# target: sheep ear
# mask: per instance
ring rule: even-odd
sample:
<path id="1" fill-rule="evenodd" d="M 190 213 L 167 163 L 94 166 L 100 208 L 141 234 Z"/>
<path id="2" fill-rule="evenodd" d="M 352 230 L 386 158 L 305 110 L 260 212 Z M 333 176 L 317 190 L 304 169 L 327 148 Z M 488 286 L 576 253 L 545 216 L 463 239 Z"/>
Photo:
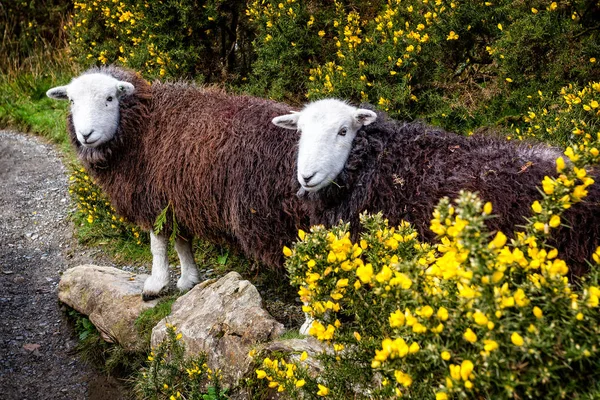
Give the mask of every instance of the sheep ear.
<path id="1" fill-rule="evenodd" d="M 60 86 L 49 89 L 46 93 L 46 95 L 50 98 L 61 100 L 68 100 L 67 91 L 67 86 Z"/>
<path id="2" fill-rule="evenodd" d="M 117 84 L 117 97 L 121 98 L 122 97 L 128 96 L 134 93 L 135 89 L 133 85 L 131 83 L 123 81 L 119 81 Z"/>
<path id="3" fill-rule="evenodd" d="M 376 113 L 370 110 L 364 109 L 357 109 L 354 113 L 354 117 L 357 123 L 362 126 L 364 125 L 368 125 L 372 123 L 376 120 L 377 116 Z"/>
<path id="4" fill-rule="evenodd" d="M 273 118 L 272 121 L 273 124 L 279 127 L 287 129 L 296 130 L 298 126 L 297 124 L 300 114 L 297 112 L 292 112 L 294 113 Z"/>

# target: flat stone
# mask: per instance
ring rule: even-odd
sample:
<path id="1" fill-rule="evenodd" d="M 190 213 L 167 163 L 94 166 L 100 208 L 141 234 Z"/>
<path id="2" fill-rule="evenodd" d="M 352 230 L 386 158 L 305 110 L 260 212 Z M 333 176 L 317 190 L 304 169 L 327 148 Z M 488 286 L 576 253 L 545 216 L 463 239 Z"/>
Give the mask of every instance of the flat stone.
<path id="1" fill-rule="evenodd" d="M 59 300 L 87 316 L 100 332 L 104 340 L 121 345 L 125 349 L 131 351 L 144 349 L 144 345 L 137 332 L 135 321 L 141 312 L 155 306 L 158 300 L 144 302 L 141 296 L 144 281 L 149 275 L 134 275 L 116 268 L 91 265 L 82 265 L 70 269 L 64 272 L 58 286 L 58 294 Z"/>

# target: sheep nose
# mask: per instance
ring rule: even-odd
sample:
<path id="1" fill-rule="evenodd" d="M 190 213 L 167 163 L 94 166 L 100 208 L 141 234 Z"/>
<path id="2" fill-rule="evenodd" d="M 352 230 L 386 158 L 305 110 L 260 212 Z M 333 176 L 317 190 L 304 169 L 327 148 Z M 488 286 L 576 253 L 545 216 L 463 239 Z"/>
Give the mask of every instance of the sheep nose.
<path id="1" fill-rule="evenodd" d="M 83 133 L 82 134 L 83 137 L 86 141 L 89 138 L 94 131 L 94 129 L 90 130 L 87 134 Z"/>
<path id="2" fill-rule="evenodd" d="M 308 175 L 302 175 L 303 180 L 304 178 L 305 183 L 307 183 L 308 184 L 312 178 L 317 174 L 315 173 Z"/>

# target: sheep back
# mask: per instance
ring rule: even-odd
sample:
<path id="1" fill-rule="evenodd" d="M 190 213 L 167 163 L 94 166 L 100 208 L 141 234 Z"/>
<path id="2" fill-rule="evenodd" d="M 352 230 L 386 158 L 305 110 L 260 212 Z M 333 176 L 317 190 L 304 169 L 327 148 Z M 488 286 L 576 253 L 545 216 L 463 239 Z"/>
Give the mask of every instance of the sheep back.
<path id="1" fill-rule="evenodd" d="M 352 227 L 359 227 L 359 214 L 364 211 L 382 212 L 393 226 L 404 220 L 413 223 L 423 239 L 432 240 L 436 237 L 429 227 L 433 210 L 442 197 L 456 198 L 461 190 L 477 192 L 482 199 L 493 203 L 495 217 L 486 221 L 490 231 L 501 230 L 509 235 L 517 227 L 526 223 L 525 218 L 531 216 L 531 204 L 542 197 L 538 188 L 544 176 L 556 176 L 555 160 L 562 154 L 560 150 L 543 144 L 508 141 L 504 138 L 487 135 L 464 137 L 419 123 L 406 123 L 390 120 L 384 113 L 379 113 L 377 121 L 359 131 L 344 170 L 336 181 L 339 186 L 331 185 L 308 197 L 311 224 L 331 225 L 343 220 L 351 223 Z M 599 207 L 600 191 L 593 184 L 586 199 L 565 212 L 563 222 L 573 228 L 561 227 L 555 231 L 551 244 L 558 248 L 562 257 L 573 262 L 578 276 L 586 269 L 585 263 L 597 246 L 600 233 Z"/>

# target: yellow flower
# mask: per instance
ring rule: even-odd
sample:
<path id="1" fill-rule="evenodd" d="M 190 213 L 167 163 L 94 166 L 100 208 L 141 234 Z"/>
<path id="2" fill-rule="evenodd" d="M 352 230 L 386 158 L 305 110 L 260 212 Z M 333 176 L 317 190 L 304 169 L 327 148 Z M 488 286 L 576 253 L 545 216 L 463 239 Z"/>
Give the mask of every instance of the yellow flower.
<path id="1" fill-rule="evenodd" d="M 465 360 L 461 363 L 460 370 L 460 374 L 462 379 L 466 381 L 468 380 L 471 373 L 473 371 L 474 365 L 471 360 Z"/>
<path id="2" fill-rule="evenodd" d="M 403 326 L 405 322 L 405 317 L 403 312 L 399 310 L 398 310 L 389 315 L 389 326 L 393 328 Z"/>
<path id="3" fill-rule="evenodd" d="M 286 257 L 290 257 L 292 254 L 292 253 L 291 249 L 286 246 L 284 246 L 283 249 L 283 253 Z"/>
<path id="4" fill-rule="evenodd" d="M 376 280 L 380 283 L 388 282 L 392 277 L 392 271 L 386 264 L 382 269 L 376 276 Z"/>
<path id="5" fill-rule="evenodd" d="M 306 235 L 306 234 L 301 228 L 298 232 L 298 237 L 302 240 L 304 240 Z"/>
<path id="6" fill-rule="evenodd" d="M 494 239 L 489 243 L 488 248 L 493 249 L 498 249 L 502 248 L 505 244 L 507 240 L 507 238 L 500 230 L 496 235 Z"/>
<path id="7" fill-rule="evenodd" d="M 475 343 L 477 340 L 477 335 L 469 328 L 468 328 L 463 335 L 464 339 L 471 343 Z"/>
<path id="8" fill-rule="evenodd" d="M 531 207 L 534 212 L 536 213 L 540 213 L 542 212 L 542 208 L 540 202 L 536 200 L 532 205 Z"/>
<path id="9" fill-rule="evenodd" d="M 296 381 L 295 385 L 298 389 L 299 388 L 305 385 L 305 380 L 303 379 L 299 379 L 301 380 Z"/>
<path id="10" fill-rule="evenodd" d="M 564 157 L 558 157 L 556 160 L 556 168 L 558 173 L 562 172 L 564 170 L 565 166 L 565 162 L 563 158 Z"/>
<path id="11" fill-rule="evenodd" d="M 373 274 L 374 274 L 372 265 L 369 262 L 368 264 L 358 267 L 356 271 L 356 274 L 360 280 L 364 283 L 368 283 L 372 280 Z"/>
<path id="12" fill-rule="evenodd" d="M 473 314 L 473 318 L 475 322 L 479 325 L 484 326 L 482 325 L 487 325 L 488 321 L 488 319 L 485 315 L 485 314 L 479 311 L 478 311 Z"/>
<path id="13" fill-rule="evenodd" d="M 450 31 L 446 39 L 447 41 L 452 40 L 457 40 L 459 37 L 460 36 L 453 31 Z"/>
<path id="14" fill-rule="evenodd" d="M 318 396 L 327 396 L 329 393 L 329 389 L 326 387 L 320 384 L 318 384 L 319 391 L 317 393 Z"/>
<path id="15" fill-rule="evenodd" d="M 437 316 L 440 320 L 445 321 L 448 319 L 448 311 L 445 307 L 441 307 L 438 309 Z"/>
<path id="16" fill-rule="evenodd" d="M 556 10 L 557 8 L 557 4 L 556 2 L 552 2 L 549 7 L 549 10 L 552 11 Z"/>
<path id="17" fill-rule="evenodd" d="M 542 310 L 538 307 L 537 306 L 533 308 L 533 313 L 537 319 L 542 318 L 543 314 Z"/>
<path id="18" fill-rule="evenodd" d="M 561 222 L 561 220 L 559 216 L 557 215 L 553 215 L 550 220 L 549 222 L 549 226 L 553 228 L 555 228 L 559 226 Z"/>
<path id="19" fill-rule="evenodd" d="M 412 342 L 410 346 L 408 347 L 408 351 L 410 354 L 414 354 L 421 350 L 421 346 L 418 345 L 420 344 L 416 342 Z"/>
<path id="20" fill-rule="evenodd" d="M 257 378 L 260 379 L 264 379 L 267 375 L 265 371 L 263 370 L 256 370 Z"/>
<path id="21" fill-rule="evenodd" d="M 487 215 L 490 215 L 492 212 L 492 204 L 491 202 L 486 202 L 483 208 L 483 212 Z"/>
<path id="22" fill-rule="evenodd" d="M 448 400 L 448 395 L 444 392 L 437 392 L 436 395 L 436 400 Z"/>
<path id="23" fill-rule="evenodd" d="M 537 14 L 538 12 L 539 11 L 535 8 L 531 8 L 531 12 L 534 14 Z"/>
<path id="24" fill-rule="evenodd" d="M 323 37 L 325 36 L 325 32 L 322 30 L 321 29 L 318 33 L 318 36 L 322 38 Z"/>
<path id="25" fill-rule="evenodd" d="M 510 78 L 506 78 L 505 80 L 510 83 L 511 83 L 514 81 Z"/>
<path id="26" fill-rule="evenodd" d="M 497 25 L 498 29 L 502 31 L 503 29 L 502 25 L 500 23 Z"/>
<path id="27" fill-rule="evenodd" d="M 522 346 L 524 343 L 524 341 L 520 334 L 516 333 L 518 332 L 513 332 L 511 336 L 511 341 L 514 345 L 518 346 Z"/>
<path id="28" fill-rule="evenodd" d="M 446 361 L 450 359 L 451 358 L 451 354 L 447 351 L 443 351 L 441 354 L 441 358 Z"/>
<path id="29" fill-rule="evenodd" d="M 490 352 L 498 348 L 499 346 L 497 342 L 493 340 L 483 340 L 484 344 L 484 350 L 488 352 Z"/>
<path id="30" fill-rule="evenodd" d="M 412 378 L 408 374 L 401 372 L 403 371 L 395 370 L 394 374 L 396 381 L 405 387 L 409 387 L 412 383 Z"/>
<path id="31" fill-rule="evenodd" d="M 335 263 L 337 261 L 337 257 L 335 253 L 332 251 L 330 251 L 327 258 L 328 263 Z"/>

